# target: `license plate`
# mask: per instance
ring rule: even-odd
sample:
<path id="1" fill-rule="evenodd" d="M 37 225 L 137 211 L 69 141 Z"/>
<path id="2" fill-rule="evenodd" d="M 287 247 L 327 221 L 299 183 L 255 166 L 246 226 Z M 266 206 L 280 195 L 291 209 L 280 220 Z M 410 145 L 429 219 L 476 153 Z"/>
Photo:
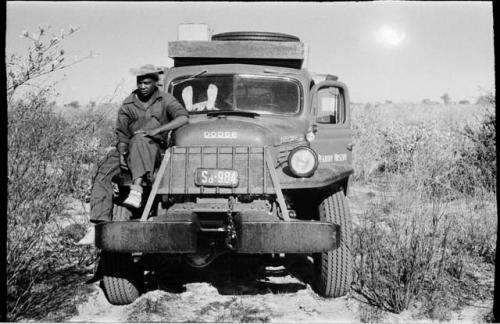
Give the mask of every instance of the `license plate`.
<path id="1" fill-rule="evenodd" d="M 238 172 L 234 170 L 220 169 L 211 169 L 197 168 L 195 175 L 195 184 L 199 186 L 209 186 L 217 187 L 215 186 L 226 187 L 238 187 Z"/>

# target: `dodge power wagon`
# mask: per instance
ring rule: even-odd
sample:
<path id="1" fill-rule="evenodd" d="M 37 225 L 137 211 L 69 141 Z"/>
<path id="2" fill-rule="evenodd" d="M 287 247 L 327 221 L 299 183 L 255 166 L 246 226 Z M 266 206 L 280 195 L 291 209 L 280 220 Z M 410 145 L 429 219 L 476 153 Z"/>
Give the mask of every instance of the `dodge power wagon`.
<path id="1" fill-rule="evenodd" d="M 175 256 L 187 265 L 198 268 L 205 267 L 222 254 L 247 254 L 280 257 L 288 255 L 308 255 L 314 271 L 313 288 L 321 295 L 327 297 L 343 296 L 349 291 L 352 279 L 351 222 L 346 196 L 349 177 L 353 174 L 349 95 L 348 88 L 333 75 L 312 73 L 305 68 L 306 46 L 296 36 L 263 32 L 231 32 L 213 35 L 210 40 L 169 42 L 169 55 L 175 64 L 164 71 L 163 89 L 176 97 L 190 113 L 189 123 L 170 134 L 169 142 L 162 150 L 161 158 L 152 183 L 144 192 L 146 203 L 140 210 L 131 211 L 121 204 L 130 184 L 125 174 L 114 178 L 117 190 L 114 199 L 113 220 L 96 225 L 96 246 L 101 250 L 102 284 L 108 300 L 113 304 L 129 304 L 143 292 L 145 265 L 154 271 L 155 263 L 144 261 Z"/>

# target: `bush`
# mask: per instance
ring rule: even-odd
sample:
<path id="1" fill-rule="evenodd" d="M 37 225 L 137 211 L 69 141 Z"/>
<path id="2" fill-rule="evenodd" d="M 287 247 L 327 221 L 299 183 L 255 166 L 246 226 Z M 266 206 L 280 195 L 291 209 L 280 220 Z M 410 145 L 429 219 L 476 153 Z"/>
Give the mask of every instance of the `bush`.
<path id="1" fill-rule="evenodd" d="M 489 296 L 490 291 L 476 288 L 477 283 L 468 283 L 469 287 L 461 287 L 460 282 L 477 272 L 470 267 L 480 262 L 495 263 L 496 211 L 494 196 L 448 201 L 438 198 L 431 199 L 423 182 L 406 175 L 388 179 L 392 189 L 381 193 L 379 198 L 374 199 L 368 204 L 367 211 L 360 216 L 354 235 L 354 248 L 356 275 L 355 290 L 363 296 L 369 304 L 391 312 L 399 313 L 420 301 L 451 295 L 463 296 L 468 294 L 464 289 L 476 289 L 478 294 Z M 477 201 L 485 201 L 482 206 L 477 206 Z"/>
<path id="2" fill-rule="evenodd" d="M 414 166 L 414 159 L 417 152 L 422 145 L 426 145 L 429 139 L 429 130 L 423 125 L 405 125 L 401 123 L 397 123 L 389 128 L 382 128 L 378 130 L 382 136 L 382 150 L 380 153 L 380 157 L 384 163 L 384 170 L 387 172 L 402 174 L 411 170 Z"/>
<path id="3" fill-rule="evenodd" d="M 421 177 L 427 177 L 428 190 L 437 195 L 452 198 L 463 193 L 473 196 L 480 190 L 496 192 L 496 143 L 495 116 L 491 109 L 495 100 L 492 96 L 489 108 L 485 108 L 485 112 L 480 120 L 473 120 L 478 111 L 477 107 L 460 105 L 452 106 L 399 105 L 395 104 L 376 108 L 353 107 L 354 157 L 355 180 L 374 181 L 379 177 L 389 174 L 401 175 L 409 173 Z"/>
<path id="4" fill-rule="evenodd" d="M 75 100 L 73 101 L 72 101 L 64 105 L 66 107 L 70 107 L 76 109 L 80 108 L 81 106 L 79 102 L 80 101 Z"/>
<path id="5" fill-rule="evenodd" d="M 389 311 L 399 313 L 408 307 L 430 283 L 435 283 L 439 278 L 439 263 L 442 262 L 441 253 L 447 246 L 441 246 L 448 224 L 444 224 L 439 216 L 440 208 L 432 204 L 427 208 L 413 205 L 411 191 L 407 191 L 399 197 L 399 203 L 391 202 L 389 209 L 384 206 L 390 200 L 384 199 L 362 218 L 361 226 L 356 229 L 356 239 L 357 285 L 356 290 L 367 299 L 369 303 Z"/>
<path id="6" fill-rule="evenodd" d="M 13 320 L 27 311 L 35 301 L 30 293 L 31 289 L 53 269 L 73 263 L 82 264 L 88 261 L 88 249 L 74 248 L 74 242 L 70 242 L 64 232 L 65 224 L 81 225 L 84 220 L 64 220 L 61 216 L 69 197 L 82 198 L 88 193 L 88 182 L 92 176 L 94 161 L 98 155 L 97 148 L 93 151 L 89 149 L 89 144 L 82 146 L 74 145 L 78 140 L 84 138 L 92 139 L 86 129 L 69 123 L 66 119 L 52 112 L 51 108 L 47 106 L 47 99 L 50 95 L 50 91 L 43 91 L 35 95 L 31 95 L 25 100 L 13 103 L 8 111 L 8 141 L 9 145 L 8 166 L 8 199 L 7 272 L 9 319 Z"/>
<path id="7" fill-rule="evenodd" d="M 39 27 L 39 34 L 30 36 L 27 32 L 23 35 L 34 43 L 24 58 L 18 55 L 11 55 L 7 62 L 7 83 L 9 104 L 8 109 L 8 150 L 7 257 L 7 308 L 9 321 L 14 321 L 26 316 L 37 306 L 41 306 L 40 294 L 34 293 L 52 273 L 58 269 L 70 266 L 88 265 L 92 260 L 91 248 L 76 248 L 73 241 L 82 235 L 82 226 L 86 219 L 76 219 L 62 214 L 70 197 L 81 198 L 88 194 L 89 184 L 97 157 L 103 152 L 103 146 L 108 144 L 107 138 L 109 122 L 103 113 L 99 114 L 81 112 L 71 120 L 54 112 L 54 91 L 52 86 L 42 83 L 37 87 L 27 88 L 22 97 L 16 95 L 18 90 L 36 78 L 72 65 L 64 65 L 64 51 L 58 47 L 66 34 L 46 40 L 47 27 Z M 70 28 L 70 35 L 76 29 Z"/>
<path id="8" fill-rule="evenodd" d="M 496 162 L 496 138 L 495 105 L 495 97 L 491 93 L 488 97 L 488 102 L 484 107 L 485 113 L 479 125 L 466 125 L 461 133 L 469 140 L 469 145 L 460 148 L 459 153 L 460 157 L 459 164 L 460 168 L 457 171 L 456 177 L 461 177 L 467 180 L 461 190 L 468 193 L 475 193 L 480 187 L 492 192 L 496 192 L 497 163 Z"/>
<path id="9" fill-rule="evenodd" d="M 418 304 L 423 305 L 427 317 L 443 320 L 449 319 L 449 309 L 458 306 L 463 298 L 491 298 L 491 291 L 473 279 L 478 270 L 477 265 L 495 264 L 495 240 L 497 232 L 496 205 L 495 195 L 496 163 L 494 116 L 489 109 L 475 124 L 470 117 L 477 107 L 444 105 L 436 106 L 391 104 L 391 106 L 369 107 L 353 107 L 355 181 L 374 184 L 378 193 L 368 198 L 367 209 L 358 217 L 354 237 L 354 248 L 356 272 L 355 290 L 371 305 L 384 310 L 398 313 Z"/>

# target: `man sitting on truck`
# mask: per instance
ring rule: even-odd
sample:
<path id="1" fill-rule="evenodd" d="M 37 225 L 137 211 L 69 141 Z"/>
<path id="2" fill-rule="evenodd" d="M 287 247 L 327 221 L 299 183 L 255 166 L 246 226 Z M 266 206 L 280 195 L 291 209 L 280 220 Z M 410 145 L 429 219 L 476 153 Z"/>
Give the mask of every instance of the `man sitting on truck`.
<path id="1" fill-rule="evenodd" d="M 105 221 L 109 221 L 112 214 L 112 205 L 113 187 L 111 180 L 113 176 L 120 173 L 120 169 L 130 170 L 133 181 L 129 195 L 123 204 L 133 208 L 139 208 L 142 203 L 142 185 L 143 179 L 149 180 L 153 171 L 158 152 L 160 142 L 166 139 L 169 130 L 174 130 L 188 122 L 188 112 L 173 96 L 158 89 L 157 84 L 161 71 L 152 65 L 146 65 L 130 71 L 137 76 L 137 89 L 125 99 L 119 110 L 116 128 L 116 132 L 118 139 L 117 150 L 110 150 L 100 167 L 94 181 L 91 197 L 91 222 L 95 224 Z M 86 245 L 94 244 L 95 227 L 91 226 L 86 234 L 77 244 Z"/>
<path id="2" fill-rule="evenodd" d="M 123 203 L 126 207 L 135 208 L 140 208 L 142 203 L 142 186 L 143 180 L 151 182 L 153 173 L 159 150 L 159 142 L 166 139 L 168 131 L 177 129 L 188 122 L 188 111 L 171 95 L 160 90 L 157 85 L 161 71 L 150 64 L 131 70 L 137 79 L 137 88 L 124 101 L 119 110 L 116 126 L 116 133 L 118 141 L 117 148 L 120 154 L 120 164 L 123 169 L 129 169 L 131 173 L 133 182 L 128 196 Z"/>

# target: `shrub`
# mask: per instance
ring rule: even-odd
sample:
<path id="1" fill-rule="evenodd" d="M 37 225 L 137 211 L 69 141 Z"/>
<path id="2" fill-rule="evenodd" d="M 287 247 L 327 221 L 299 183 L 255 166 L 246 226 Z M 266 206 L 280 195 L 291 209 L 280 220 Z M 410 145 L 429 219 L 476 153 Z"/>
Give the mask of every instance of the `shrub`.
<path id="1" fill-rule="evenodd" d="M 440 97 L 443 101 L 444 104 L 447 105 L 449 104 L 451 99 L 449 95 L 446 93 L 444 94 Z"/>
<path id="2" fill-rule="evenodd" d="M 449 319 L 449 309 L 459 305 L 462 298 L 490 297 L 491 291 L 474 280 L 469 280 L 477 270 L 474 266 L 481 262 L 495 264 L 495 239 L 497 231 L 495 188 L 490 182 L 496 178 L 495 128 L 493 122 L 494 116 L 488 111 L 474 123 L 470 116 L 475 112 L 471 106 L 435 106 L 394 104 L 372 108 L 354 107 L 353 112 L 355 180 L 374 183 L 381 190 L 369 200 L 366 210 L 359 218 L 354 237 L 356 276 L 355 290 L 370 304 L 382 309 L 398 313 L 419 303 L 426 309 L 424 313 L 432 318 L 443 320 Z M 371 164 L 376 165 L 376 172 L 370 169 Z"/>
<path id="3" fill-rule="evenodd" d="M 46 254 L 53 244 L 51 240 L 55 237 L 54 228 L 50 224 L 53 215 L 61 212 L 64 207 L 64 174 L 58 170 L 59 159 L 65 157 L 59 149 L 66 144 L 64 128 L 67 126 L 64 120 L 52 114 L 46 107 L 46 93 L 40 93 L 39 96 L 31 97 L 27 101 L 19 102 L 10 107 L 8 114 L 9 121 L 8 128 L 9 153 L 8 158 L 8 199 L 7 272 L 9 318 L 13 320 L 26 311 L 32 301 L 30 291 L 37 280 L 49 269 L 55 265 L 46 258 Z"/>
<path id="4" fill-rule="evenodd" d="M 485 113 L 478 126 L 466 124 L 461 134 L 469 140 L 469 145 L 464 146 L 459 149 L 460 158 L 459 163 L 460 168 L 457 171 L 456 177 L 461 177 L 467 180 L 460 189 L 465 192 L 470 193 L 476 192 L 479 188 L 483 188 L 489 191 L 496 192 L 497 163 L 496 162 L 496 132 L 495 111 L 495 98 L 493 94 L 488 95 L 488 102 L 484 107 Z"/>
<path id="5" fill-rule="evenodd" d="M 53 111 L 53 85 L 41 84 L 37 87 L 26 88 L 22 96 L 17 96 L 17 90 L 29 84 L 34 79 L 69 66 L 73 63 L 65 63 L 64 49 L 59 48 L 62 39 L 75 31 L 72 26 L 69 33 L 62 33 L 60 37 L 46 39 L 48 28 L 40 26 L 37 35 L 25 32 L 23 36 L 31 40 L 33 47 L 29 48 L 26 56 L 12 55 L 7 59 L 8 119 L 8 192 L 7 215 L 7 308 L 9 320 L 13 321 L 25 316 L 40 303 L 40 294 L 34 294 L 35 287 L 40 284 L 56 269 L 70 265 L 82 265 L 92 261 L 89 257 L 89 249 L 76 249 L 71 241 L 81 234 L 80 227 L 83 220 L 64 218 L 62 212 L 65 207 L 69 196 L 81 197 L 84 191 L 88 189 L 84 179 L 91 178 L 92 169 L 100 144 L 93 145 L 106 123 L 102 117 L 82 118 L 78 124 Z"/>
<path id="6" fill-rule="evenodd" d="M 35 301 L 30 293 L 31 289 L 53 269 L 70 264 L 84 264 L 89 262 L 89 249 L 75 248 L 72 238 L 76 239 L 82 233 L 74 231 L 82 225 L 83 219 L 63 219 L 62 212 L 70 196 L 81 198 L 88 194 L 88 181 L 92 178 L 93 168 L 98 155 L 99 147 L 89 148 L 91 141 L 78 143 L 81 139 L 92 139 L 91 132 L 86 128 L 69 123 L 66 119 L 54 113 L 47 105 L 47 100 L 51 95 L 50 91 L 42 91 L 35 95 L 30 95 L 26 100 L 13 102 L 8 111 L 8 141 L 9 145 L 8 164 L 8 199 L 7 272 L 9 319 L 13 320 L 27 311 Z M 65 229 L 66 224 L 72 225 L 73 230 Z"/>
<path id="7" fill-rule="evenodd" d="M 415 125 L 405 125 L 401 123 L 395 123 L 389 128 L 384 128 L 378 129 L 382 137 L 382 150 L 380 153 L 380 157 L 384 163 L 384 170 L 388 172 L 401 174 L 409 171 L 413 168 L 415 155 L 421 146 L 427 144 L 429 137 L 429 131 L 423 124 Z"/>
<path id="8" fill-rule="evenodd" d="M 80 108 L 81 106 L 79 102 L 80 101 L 75 100 L 73 101 L 72 101 L 64 105 L 66 107 L 70 107 L 76 109 Z"/>
<path id="9" fill-rule="evenodd" d="M 437 195 L 446 196 L 450 199 L 465 192 L 473 196 L 479 191 L 484 190 L 496 192 L 496 143 L 495 116 L 491 109 L 494 104 L 494 97 L 492 97 L 490 107 L 485 109 L 482 119 L 477 119 L 478 107 L 461 105 L 435 106 L 404 104 L 395 104 L 378 107 L 353 107 L 354 157 L 355 180 L 374 181 L 380 176 L 387 174 L 404 174 L 409 173 L 427 179 L 427 189 Z"/>
<path id="10" fill-rule="evenodd" d="M 478 263 L 478 258 L 482 258 L 482 262 L 495 263 L 496 207 L 494 196 L 473 198 L 469 201 L 465 199 L 450 201 L 435 197 L 431 201 L 429 194 L 424 189 L 426 185 L 423 181 L 405 175 L 388 179 L 392 190 L 380 194 L 379 198 L 374 199 L 368 204 L 367 211 L 360 216 L 354 235 L 354 247 L 356 275 L 356 282 L 354 289 L 370 304 L 391 312 L 399 313 L 422 300 L 439 299 L 439 304 L 446 298 L 450 299 L 449 305 L 459 302 L 443 296 L 464 295 L 474 298 L 467 290 L 477 290 L 476 294 L 488 296 L 491 292 L 473 282 L 462 288 L 461 281 L 476 272 L 470 265 Z M 446 316 L 443 307 L 444 303 L 440 309 L 436 308 L 430 312 L 437 316 Z M 476 204 L 478 200 L 486 201 L 481 207 Z"/>
<path id="11" fill-rule="evenodd" d="M 399 197 L 399 203 L 392 202 L 389 209 L 384 208 L 384 204 L 389 201 L 385 198 L 362 217 L 361 226 L 356 229 L 356 242 L 357 284 L 356 289 L 371 304 L 388 311 L 399 313 L 407 308 L 418 297 L 422 290 L 439 280 L 441 256 L 446 247 L 442 245 L 443 239 L 449 229 L 449 224 L 445 223 L 440 215 L 440 206 L 430 205 L 424 209 L 420 206 L 415 206 L 414 198 L 410 190 Z"/>

